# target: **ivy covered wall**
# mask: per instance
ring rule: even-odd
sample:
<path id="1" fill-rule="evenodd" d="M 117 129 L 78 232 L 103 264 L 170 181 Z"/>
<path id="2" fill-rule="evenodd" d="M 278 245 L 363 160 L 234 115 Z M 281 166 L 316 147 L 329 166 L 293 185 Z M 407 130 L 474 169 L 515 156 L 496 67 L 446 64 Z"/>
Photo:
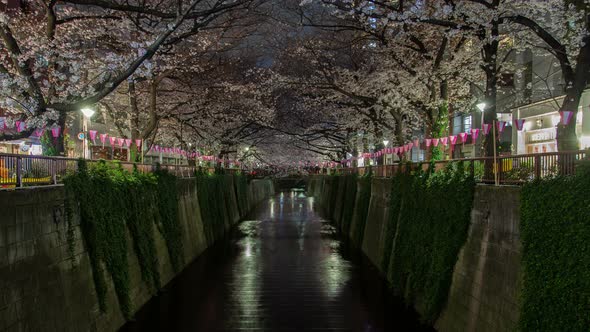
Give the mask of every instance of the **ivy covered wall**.
<path id="1" fill-rule="evenodd" d="M 403 298 L 416 308 L 426 322 L 434 323 L 445 304 L 452 280 L 453 270 L 459 251 L 466 241 L 469 225 L 475 185 L 473 178 L 462 164 L 454 164 L 438 172 L 418 172 L 410 174 L 399 174 L 390 179 L 380 179 L 376 188 L 371 176 L 358 177 L 353 175 L 312 177 L 309 182 L 308 193 L 317 197 L 329 218 L 339 216 L 338 220 L 334 220 L 344 235 L 350 238 L 355 245 L 362 248 L 369 257 L 388 278 L 393 292 Z M 383 189 L 388 180 L 387 188 L 391 187 L 391 191 L 384 196 Z M 342 211 L 338 214 L 332 209 L 336 206 L 342 206 Z M 369 209 L 387 209 L 387 211 L 373 211 Z M 367 216 L 372 216 L 382 220 L 373 220 Z M 342 195 L 336 195 L 341 190 L 346 192 Z M 337 199 L 344 200 L 340 204 Z"/>
<path id="2" fill-rule="evenodd" d="M 179 215 L 179 190 L 176 177 L 162 170 L 147 174 L 126 171 L 118 164 L 99 162 L 89 168 L 84 161 L 80 161 L 78 172 L 70 175 L 64 180 L 66 195 L 66 212 L 68 221 L 72 224 L 78 215 L 84 244 L 89 256 L 97 299 L 101 312 L 107 312 L 107 302 L 108 283 L 112 280 L 121 313 L 125 319 L 130 319 L 136 309 L 132 306 L 129 251 L 131 247 L 139 264 L 142 282 L 151 290 L 152 295 L 158 292 L 162 285 L 160 256 L 157 249 L 156 231 L 163 239 L 173 273 L 179 273 L 187 263 L 183 240 L 184 231 Z M 184 218 L 200 218 L 192 221 L 203 225 L 197 228 L 204 233 L 205 247 L 210 245 L 225 234 L 226 230 L 247 213 L 255 202 L 249 197 L 254 190 L 249 190 L 245 176 L 201 173 L 196 175 L 195 187 L 198 199 L 199 216 L 183 214 Z M 74 235 L 70 237 L 70 248 L 76 247 Z M 264 185 L 264 195 L 271 194 Z"/>
<path id="3" fill-rule="evenodd" d="M 524 272 L 521 306 L 520 329 L 524 331 L 590 331 L 590 164 L 580 165 L 576 176 L 560 177 L 530 183 L 522 189 L 521 227 L 523 250 L 522 261 Z"/>
<path id="4" fill-rule="evenodd" d="M 388 265 L 388 278 L 394 292 L 413 305 L 421 315 L 423 320 L 432 323 L 437 319 L 446 302 L 450 287 L 454 268 L 460 250 L 467 238 L 475 184 L 471 175 L 465 171 L 462 164 L 453 164 L 447 169 L 434 173 L 401 174 L 395 177 L 390 209 L 397 210 L 397 218 L 393 212 L 387 234 L 394 239 L 386 241 L 391 244 L 391 249 L 386 248 L 390 253 L 390 261 Z"/>

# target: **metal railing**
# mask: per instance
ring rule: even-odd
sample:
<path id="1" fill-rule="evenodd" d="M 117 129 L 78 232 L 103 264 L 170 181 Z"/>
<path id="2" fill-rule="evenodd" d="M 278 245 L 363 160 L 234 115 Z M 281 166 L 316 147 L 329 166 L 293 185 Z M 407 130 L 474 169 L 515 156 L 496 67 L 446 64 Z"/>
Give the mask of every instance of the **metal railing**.
<path id="1" fill-rule="evenodd" d="M 556 175 L 575 175 L 576 163 L 588 157 L 586 149 L 579 151 L 527 154 L 496 157 L 495 162 L 493 157 L 470 158 L 436 161 L 434 163 L 436 171 L 442 169 L 452 162 L 464 161 L 465 167 L 471 170 L 477 181 L 488 183 L 516 184 Z M 430 167 L 430 162 L 420 162 L 416 163 L 397 163 L 390 165 L 382 165 L 366 167 L 346 168 L 340 168 L 336 172 L 342 174 L 356 174 L 363 175 L 368 173 L 370 169 L 374 176 L 383 177 L 390 177 L 400 172 L 406 172 L 421 169 L 425 171 Z"/>
<path id="2" fill-rule="evenodd" d="M 5 188 L 11 188 L 29 186 L 59 184 L 67 174 L 78 171 L 78 159 L 72 158 L 36 156 L 13 154 L 6 154 L 0 153 L 0 189 Z M 183 165 L 168 165 L 164 164 L 159 167 L 170 172 L 170 173 L 182 178 L 194 177 L 196 171 L 200 169 L 205 169 L 210 172 L 213 172 L 213 168 Z M 121 167 L 126 170 L 132 172 L 135 165 L 139 172 L 145 173 L 154 172 L 157 166 L 154 164 L 136 164 L 128 162 L 120 162 Z M 240 171 L 240 169 L 232 168 L 226 168 L 225 171 L 230 174 Z M 86 160 L 90 168 L 100 160 Z M 115 165 L 111 160 L 105 162 Z"/>

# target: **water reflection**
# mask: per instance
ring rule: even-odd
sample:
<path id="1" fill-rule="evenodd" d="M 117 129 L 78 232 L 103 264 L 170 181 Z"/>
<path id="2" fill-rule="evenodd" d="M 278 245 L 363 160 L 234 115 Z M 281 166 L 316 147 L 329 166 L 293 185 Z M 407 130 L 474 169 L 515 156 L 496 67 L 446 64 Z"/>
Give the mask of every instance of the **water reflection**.
<path id="1" fill-rule="evenodd" d="M 397 329 L 406 331 L 420 329 L 413 315 L 399 302 L 389 296 L 382 278 L 369 266 L 356 249 L 352 249 L 340 238 L 336 228 L 315 213 L 313 198 L 308 198 L 300 190 L 279 194 L 273 199 L 269 199 L 252 215 L 253 219 L 241 222 L 227 238 L 208 250 L 157 297 L 141 310 L 136 321 L 125 326 L 123 331 L 261 331 L 326 331 L 330 330 L 349 331 L 386 331 Z"/>

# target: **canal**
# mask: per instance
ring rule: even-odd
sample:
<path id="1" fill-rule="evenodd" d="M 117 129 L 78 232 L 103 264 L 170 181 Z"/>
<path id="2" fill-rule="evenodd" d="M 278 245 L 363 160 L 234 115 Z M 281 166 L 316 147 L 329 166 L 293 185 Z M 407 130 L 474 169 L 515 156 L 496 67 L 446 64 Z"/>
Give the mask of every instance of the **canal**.
<path id="1" fill-rule="evenodd" d="M 351 247 L 328 221 L 322 219 L 315 210 L 313 198 L 306 197 L 301 190 L 280 193 L 264 202 L 244 221 L 238 224 L 224 239 L 213 245 L 137 313 L 136 319 L 123 327 L 120 331 L 428 331 L 432 329 L 419 324 L 415 313 L 390 295 L 384 280 L 358 249 Z"/>

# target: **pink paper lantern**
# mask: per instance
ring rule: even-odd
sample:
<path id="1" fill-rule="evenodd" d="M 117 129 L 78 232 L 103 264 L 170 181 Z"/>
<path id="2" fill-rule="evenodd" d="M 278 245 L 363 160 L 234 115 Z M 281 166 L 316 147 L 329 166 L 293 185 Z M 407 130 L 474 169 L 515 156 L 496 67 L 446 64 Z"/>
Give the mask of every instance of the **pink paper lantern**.
<path id="1" fill-rule="evenodd" d="M 474 144 L 476 140 L 477 140 L 480 129 L 473 129 L 471 130 L 472 136 L 472 141 Z"/>
<path id="2" fill-rule="evenodd" d="M 54 138 L 58 138 L 60 136 L 61 128 L 58 126 L 54 126 L 56 127 L 52 127 L 51 131 L 52 133 L 52 137 Z"/>
<path id="3" fill-rule="evenodd" d="M 516 119 L 512 122 L 514 122 L 514 125 L 517 129 L 519 131 L 523 130 L 525 121 L 525 119 Z"/>
<path id="4" fill-rule="evenodd" d="M 497 123 L 496 121 L 496 126 L 499 133 L 502 133 L 504 131 L 506 124 L 506 122 L 502 121 L 498 121 Z"/>
<path id="5" fill-rule="evenodd" d="M 22 132 L 25 128 L 25 122 L 21 121 L 18 121 L 18 119 L 15 123 L 16 124 L 15 126 L 18 133 Z"/>
<path id="6" fill-rule="evenodd" d="M 464 143 L 466 142 L 467 137 L 467 133 L 460 133 L 458 134 L 461 139 L 461 142 Z"/>
<path id="7" fill-rule="evenodd" d="M 97 132 L 96 130 L 95 130 L 89 130 L 89 136 L 90 138 L 93 142 L 93 144 L 96 138 Z"/>
<path id="8" fill-rule="evenodd" d="M 457 140 L 458 136 L 454 135 L 450 136 L 449 135 L 449 140 L 451 145 L 455 145 Z"/>
<path id="9" fill-rule="evenodd" d="M 562 125 L 567 126 L 570 122 L 573 117 L 574 112 L 570 111 L 560 111 L 559 114 L 560 112 L 561 121 L 560 121 Z"/>

